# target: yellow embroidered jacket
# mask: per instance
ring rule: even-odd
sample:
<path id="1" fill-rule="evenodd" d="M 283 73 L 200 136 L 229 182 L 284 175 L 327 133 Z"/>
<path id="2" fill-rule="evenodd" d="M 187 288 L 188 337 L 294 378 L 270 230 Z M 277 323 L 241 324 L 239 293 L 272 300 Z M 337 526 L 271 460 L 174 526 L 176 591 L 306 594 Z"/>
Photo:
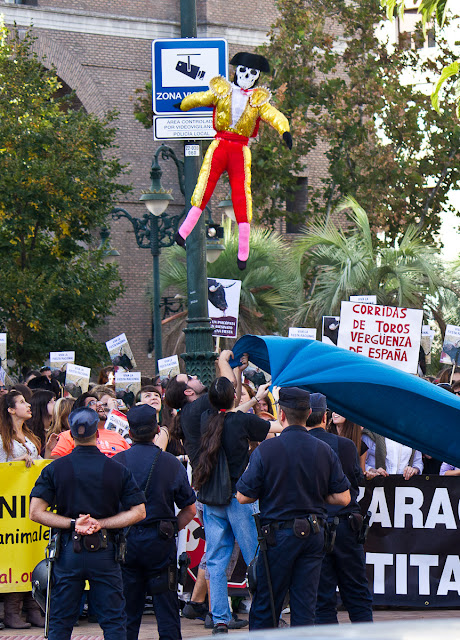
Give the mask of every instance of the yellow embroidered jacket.
<path id="1" fill-rule="evenodd" d="M 265 87 L 257 87 L 249 93 L 249 98 L 245 108 L 240 118 L 234 127 L 231 127 L 232 117 L 232 92 L 231 83 L 221 76 L 211 78 L 210 89 L 206 91 L 193 93 L 182 100 L 180 107 L 182 111 L 187 111 L 193 108 L 207 106 L 214 106 L 213 123 L 216 131 L 226 131 L 248 137 L 257 135 L 259 118 L 271 125 L 280 135 L 290 130 L 289 123 L 286 117 L 278 110 L 269 103 L 271 96 L 270 90 Z"/>

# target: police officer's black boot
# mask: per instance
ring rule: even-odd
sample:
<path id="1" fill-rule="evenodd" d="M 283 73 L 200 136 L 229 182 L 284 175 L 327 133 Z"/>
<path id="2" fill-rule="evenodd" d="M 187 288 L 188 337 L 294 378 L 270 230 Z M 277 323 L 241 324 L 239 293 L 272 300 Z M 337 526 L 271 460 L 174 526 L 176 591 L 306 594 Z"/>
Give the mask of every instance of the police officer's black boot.
<path id="1" fill-rule="evenodd" d="M 4 593 L 4 623 L 7 628 L 20 629 L 30 628 L 31 624 L 23 620 L 20 614 L 22 609 L 23 601 L 23 593 L 19 592 L 14 593 Z"/>

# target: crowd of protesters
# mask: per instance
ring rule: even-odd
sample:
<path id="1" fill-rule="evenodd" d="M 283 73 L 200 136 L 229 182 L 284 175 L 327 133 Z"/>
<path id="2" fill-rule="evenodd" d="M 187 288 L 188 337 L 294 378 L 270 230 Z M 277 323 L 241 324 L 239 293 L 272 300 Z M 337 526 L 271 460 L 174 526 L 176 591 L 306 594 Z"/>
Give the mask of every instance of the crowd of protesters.
<path id="1" fill-rule="evenodd" d="M 143 377 L 140 391 L 136 397 L 116 397 L 113 365 L 100 370 L 97 382 L 75 398 L 48 366 L 29 372 L 20 383 L 0 386 L 0 462 L 23 461 L 28 468 L 38 459 L 56 459 L 69 454 L 75 445 L 69 426 L 69 416 L 82 406 L 97 411 L 98 421 L 96 447 L 109 458 L 129 449 L 131 442 L 113 430 L 104 429 L 107 418 L 112 409 L 126 413 L 133 405 L 149 405 L 155 412 L 158 431 L 152 440 L 156 446 L 178 458 L 193 473 L 189 477 L 196 492 L 205 496 L 207 484 L 220 463 L 220 451 L 225 450 L 231 482 L 230 492 L 234 498 L 239 480 L 248 465 L 250 456 L 265 439 L 273 438 L 283 430 L 273 396 L 269 392 L 263 373 L 248 369 L 247 357 L 234 372 L 229 365 L 230 352 L 224 350 L 218 360 L 219 375 L 208 390 L 196 377 L 182 373 L 169 379 Z M 207 547 L 190 601 L 183 607 L 183 616 L 203 621 L 215 633 L 225 632 L 230 628 L 241 628 L 247 624 L 228 608 L 227 581 L 241 552 L 246 564 L 250 564 L 257 547 L 257 534 L 252 517 L 253 506 L 232 501 L 223 514 L 220 506 L 197 502 L 197 513 L 203 523 Z M 356 448 L 360 467 L 365 477 L 371 478 L 377 475 L 402 474 L 406 480 L 422 472 L 460 475 L 459 469 L 362 428 L 341 415 L 327 411 L 326 431 L 352 441 Z M 43 615 L 29 593 L 4 593 L 4 625 L 10 628 L 24 628 L 43 625 Z M 460 396 L 460 368 L 447 367 L 435 378 L 426 379 Z"/>

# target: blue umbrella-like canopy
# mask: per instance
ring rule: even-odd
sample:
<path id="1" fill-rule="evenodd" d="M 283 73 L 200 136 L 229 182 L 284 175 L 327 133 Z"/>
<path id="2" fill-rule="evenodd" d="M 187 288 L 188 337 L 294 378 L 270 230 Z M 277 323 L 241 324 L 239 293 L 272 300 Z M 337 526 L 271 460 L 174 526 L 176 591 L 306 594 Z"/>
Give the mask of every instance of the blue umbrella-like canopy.
<path id="1" fill-rule="evenodd" d="M 460 467 L 460 397 L 415 376 L 398 370 L 381 362 L 338 347 L 311 340 L 278 337 L 245 335 L 232 347 L 236 363 L 243 353 L 248 353 L 250 361 L 271 375 L 273 386 L 297 386 L 326 395 L 329 407 L 357 424 L 451 464 Z"/>

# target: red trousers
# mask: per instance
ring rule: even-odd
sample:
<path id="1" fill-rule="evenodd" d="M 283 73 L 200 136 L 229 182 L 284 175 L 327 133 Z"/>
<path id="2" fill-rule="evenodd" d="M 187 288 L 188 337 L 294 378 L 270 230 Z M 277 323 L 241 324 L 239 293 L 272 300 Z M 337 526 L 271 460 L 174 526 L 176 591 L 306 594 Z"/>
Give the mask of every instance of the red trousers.
<path id="1" fill-rule="evenodd" d="M 227 171 L 232 191 L 232 200 L 237 224 L 252 221 L 251 172 L 251 153 L 247 143 L 247 138 L 233 134 L 233 138 L 241 138 L 241 140 L 232 140 L 221 138 L 218 133 L 216 137 L 209 147 L 205 155 L 194 192 L 191 201 L 192 205 L 203 210 L 211 197 L 217 182 L 223 172 Z"/>

